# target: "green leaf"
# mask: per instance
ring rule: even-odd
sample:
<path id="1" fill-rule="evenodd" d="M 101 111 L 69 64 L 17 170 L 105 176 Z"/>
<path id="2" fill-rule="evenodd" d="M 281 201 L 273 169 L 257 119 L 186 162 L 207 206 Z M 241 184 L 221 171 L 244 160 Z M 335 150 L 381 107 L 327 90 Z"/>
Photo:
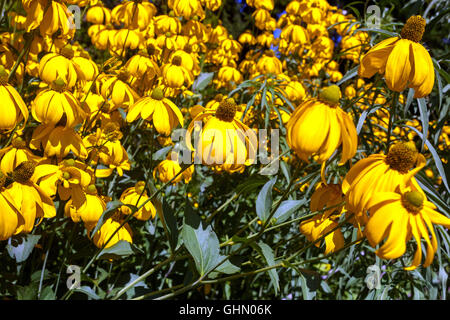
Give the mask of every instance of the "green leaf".
<path id="1" fill-rule="evenodd" d="M 252 244 L 252 247 L 257 250 L 260 255 L 263 256 L 268 266 L 273 266 L 275 265 L 275 261 L 274 254 L 272 248 L 268 246 L 268 245 L 261 241 L 260 242 L 256 244 L 257 243 Z M 280 288 L 279 285 L 279 279 L 278 274 L 275 268 L 268 270 L 269 275 L 271 279 L 271 283 L 275 291 L 275 294 L 277 294 Z"/>
<path id="2" fill-rule="evenodd" d="M 303 199 L 299 200 L 287 200 L 283 201 L 275 212 L 273 216 L 276 220 L 276 223 L 281 223 L 285 221 L 299 208 L 306 202 L 306 199 Z"/>
<path id="3" fill-rule="evenodd" d="M 89 297 L 95 300 L 99 300 L 100 298 L 95 292 L 93 289 L 87 286 L 80 286 L 82 287 L 72 290 L 75 292 L 79 292 L 85 294 Z"/>
<path id="4" fill-rule="evenodd" d="M 198 92 L 201 91 L 207 87 L 208 85 L 212 80 L 214 76 L 214 72 L 202 72 L 197 78 L 194 82 L 192 88 L 194 92 Z"/>
<path id="5" fill-rule="evenodd" d="M 276 183 L 277 177 L 275 177 L 268 181 L 263 187 L 259 193 L 256 202 L 256 212 L 261 221 L 265 222 L 268 217 L 269 217 L 272 204 L 273 200 L 272 199 L 272 190 L 275 183 Z"/>
<path id="6" fill-rule="evenodd" d="M 267 182 L 267 178 L 265 176 L 255 175 L 251 177 L 250 177 L 240 184 L 235 188 L 235 192 L 238 194 L 248 194 L 260 186 L 266 183 Z"/>
<path id="7" fill-rule="evenodd" d="M 56 300 L 56 296 L 54 292 L 50 286 L 47 286 L 42 289 L 39 299 L 42 300 Z"/>
<path id="8" fill-rule="evenodd" d="M 212 270 L 219 262 L 220 257 L 219 252 L 219 240 L 209 224 L 206 228 L 204 228 L 199 216 L 190 210 L 189 209 L 186 213 L 185 219 L 181 235 L 185 246 L 193 258 L 197 269 L 200 275 L 202 276 Z"/>
<path id="9" fill-rule="evenodd" d="M 424 145 L 427 138 L 428 133 L 429 119 L 426 105 L 425 100 L 424 98 L 418 98 L 417 100 L 419 108 L 420 116 L 421 119 L 423 132 L 422 145 L 421 147 L 423 152 Z"/>
<path id="10" fill-rule="evenodd" d="M 103 249 L 98 256 L 97 259 L 112 259 L 125 257 L 130 255 L 134 253 L 129 242 L 122 240 L 120 240 L 114 245 L 110 247 Z"/>
<path id="11" fill-rule="evenodd" d="M 174 147 L 170 145 L 170 146 L 165 147 L 153 153 L 152 158 L 152 160 L 159 161 L 159 160 L 163 160 L 166 158 L 167 154 L 167 153 Z"/>
<path id="12" fill-rule="evenodd" d="M 178 237 L 179 235 L 177 221 L 174 214 L 174 210 L 171 208 L 167 202 L 163 200 L 163 203 L 162 208 L 164 220 L 165 220 L 169 235 L 169 243 L 171 247 L 172 252 L 175 250 L 178 242 Z M 188 206 L 188 203 L 185 204 Z"/>
<path id="13" fill-rule="evenodd" d="M 347 73 L 335 84 L 339 86 L 346 81 L 350 79 L 351 79 L 357 75 L 359 66 L 357 66 L 347 71 Z"/>
<path id="14" fill-rule="evenodd" d="M 41 237 L 40 235 L 34 235 L 28 234 L 26 235 L 21 235 L 14 237 L 8 239 L 8 243 L 6 246 L 8 252 L 11 258 L 15 259 L 18 264 L 26 260 L 29 256 Z"/>
<path id="15" fill-rule="evenodd" d="M 227 260 L 215 269 L 217 270 L 215 271 L 221 272 L 227 274 L 233 274 L 239 272 L 241 269 L 228 260 Z M 220 256 L 219 258 L 219 262 L 226 258 L 224 257 L 226 256 Z"/>

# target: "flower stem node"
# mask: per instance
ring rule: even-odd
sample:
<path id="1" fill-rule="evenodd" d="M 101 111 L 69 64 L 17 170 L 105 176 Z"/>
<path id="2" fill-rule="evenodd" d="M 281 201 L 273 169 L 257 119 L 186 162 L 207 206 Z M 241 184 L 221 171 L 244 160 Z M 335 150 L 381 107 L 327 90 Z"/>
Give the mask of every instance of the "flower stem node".
<path id="1" fill-rule="evenodd" d="M 425 30 L 426 20 L 419 15 L 415 16 L 412 16 L 409 18 L 401 31 L 401 36 L 403 39 L 407 39 L 415 42 L 419 42 L 422 38 L 423 34 Z"/>
<path id="2" fill-rule="evenodd" d="M 222 101 L 217 108 L 215 115 L 219 119 L 226 122 L 231 122 L 234 118 L 237 111 L 237 107 L 235 102 L 233 98 L 227 98 L 229 99 L 222 100 Z"/>
<path id="3" fill-rule="evenodd" d="M 319 98 L 322 102 L 327 103 L 333 106 L 337 106 L 339 104 L 339 100 L 341 97 L 341 93 L 340 88 L 336 85 L 332 85 L 324 89 L 323 88 L 319 94 Z"/>
<path id="4" fill-rule="evenodd" d="M 418 156 L 418 152 L 415 146 L 414 142 L 410 141 L 408 142 L 401 142 L 397 143 L 391 147 L 387 155 L 386 159 L 386 163 L 392 168 L 402 173 L 406 173 L 415 165 Z"/>
<path id="5" fill-rule="evenodd" d="M 21 183 L 25 183 L 29 181 L 29 179 L 33 176 L 36 165 L 33 161 L 24 161 L 14 169 L 11 175 L 12 179 L 17 182 Z"/>
<path id="6" fill-rule="evenodd" d="M 402 203 L 405 208 L 411 212 L 417 213 L 418 212 L 422 209 L 424 200 L 424 197 L 422 193 L 418 191 L 411 191 L 403 194 L 402 199 Z"/>

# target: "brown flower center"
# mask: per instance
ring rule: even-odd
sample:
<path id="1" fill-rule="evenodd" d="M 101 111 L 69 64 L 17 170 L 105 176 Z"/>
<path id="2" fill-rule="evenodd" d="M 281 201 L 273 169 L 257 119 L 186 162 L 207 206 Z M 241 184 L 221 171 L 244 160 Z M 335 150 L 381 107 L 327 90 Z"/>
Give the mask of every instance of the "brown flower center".
<path id="1" fill-rule="evenodd" d="M 12 147 L 16 149 L 22 149 L 26 148 L 26 144 L 24 140 L 22 138 L 18 137 L 14 139 L 13 139 L 11 143 Z"/>
<path id="2" fill-rule="evenodd" d="M 415 213 L 419 212 L 423 207 L 424 198 L 423 194 L 418 191 L 409 191 L 411 192 L 407 192 L 402 195 L 402 205 L 409 211 Z"/>
<path id="3" fill-rule="evenodd" d="M 233 98 L 227 98 L 229 99 L 222 100 L 217 109 L 215 115 L 217 118 L 223 121 L 230 122 L 234 119 L 237 109 L 236 103 L 235 102 Z"/>
<path id="4" fill-rule="evenodd" d="M 175 56 L 174 58 L 173 56 L 172 63 L 172 64 L 177 66 L 181 66 L 182 60 L 180 56 Z"/>
<path id="5" fill-rule="evenodd" d="M 415 16 L 412 16 L 408 19 L 403 28 L 401 31 L 401 36 L 403 39 L 407 39 L 415 42 L 419 42 L 422 38 L 423 34 L 425 30 L 426 20 L 419 15 Z"/>
<path id="6" fill-rule="evenodd" d="M 24 161 L 15 168 L 12 173 L 11 176 L 14 181 L 21 183 L 26 183 L 33 176 L 36 165 L 33 161 Z"/>
<path id="7" fill-rule="evenodd" d="M 64 80 L 62 78 L 58 78 L 52 82 L 51 88 L 56 91 L 59 92 L 63 92 L 66 86 L 66 84 Z"/>
<path id="8" fill-rule="evenodd" d="M 73 50 L 71 45 L 67 45 L 61 49 L 60 54 L 70 60 L 74 57 L 74 50 Z"/>
<path id="9" fill-rule="evenodd" d="M 391 168 L 396 170 L 403 174 L 408 172 L 415 164 L 418 156 L 418 152 L 415 146 L 414 142 L 410 141 L 408 142 L 401 142 L 397 143 L 391 147 L 386 157 L 385 161 Z"/>

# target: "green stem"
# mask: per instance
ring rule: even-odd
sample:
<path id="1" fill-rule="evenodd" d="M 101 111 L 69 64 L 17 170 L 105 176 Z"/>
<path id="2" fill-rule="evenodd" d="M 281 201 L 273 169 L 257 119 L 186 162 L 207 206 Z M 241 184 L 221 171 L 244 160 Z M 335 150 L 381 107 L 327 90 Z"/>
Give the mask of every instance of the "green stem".
<path id="1" fill-rule="evenodd" d="M 386 155 L 389 150 L 390 143 L 392 134 L 393 127 L 393 123 L 395 122 L 397 106 L 399 98 L 399 94 L 398 92 L 394 92 L 393 95 L 391 107 L 389 111 L 390 111 L 390 116 L 388 126 L 388 133 L 386 147 L 386 151 L 385 149 Z"/>

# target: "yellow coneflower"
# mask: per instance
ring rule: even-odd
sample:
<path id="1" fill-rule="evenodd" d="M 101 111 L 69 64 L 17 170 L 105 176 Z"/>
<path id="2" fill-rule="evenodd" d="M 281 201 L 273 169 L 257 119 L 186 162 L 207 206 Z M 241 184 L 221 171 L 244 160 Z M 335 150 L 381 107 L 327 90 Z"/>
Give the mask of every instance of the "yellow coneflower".
<path id="1" fill-rule="evenodd" d="M 143 207 L 133 214 L 133 218 L 134 217 L 139 220 L 147 220 L 151 218 L 154 218 L 156 214 L 156 210 L 151 201 L 147 201 L 149 198 L 145 189 L 145 181 L 138 181 L 134 187 L 127 188 L 122 194 L 119 200 L 123 203 L 139 207 L 145 202 L 147 203 Z M 132 212 L 130 208 L 126 206 L 122 206 L 120 210 L 124 214 L 128 215 Z"/>
<path id="2" fill-rule="evenodd" d="M 61 126 L 46 125 L 42 124 L 37 127 L 33 132 L 32 138 L 30 142 L 30 148 L 36 150 L 44 150 L 45 157 L 50 157 L 55 156 L 59 159 L 65 158 L 71 151 L 78 157 L 86 160 L 88 153 L 85 146 L 80 136 L 73 128 Z"/>
<path id="3" fill-rule="evenodd" d="M 333 184 L 328 185 L 320 183 L 319 185 L 311 197 L 310 208 L 311 212 L 319 211 L 326 209 L 323 213 L 320 213 L 309 219 L 301 222 L 298 229 L 307 237 L 308 241 L 315 241 L 333 229 L 337 227 L 339 218 L 343 208 L 343 196 L 341 190 L 341 185 Z M 324 240 L 326 248 L 325 250 L 325 254 L 331 253 L 338 250 L 344 246 L 344 238 L 340 229 L 337 229 L 325 236 Z M 321 243 L 317 242 L 315 245 L 320 248 Z"/>
<path id="4" fill-rule="evenodd" d="M 22 98 L 19 94 L 14 87 L 8 84 L 8 74 L 4 67 L 5 66 L 0 65 L 0 98 L 2 102 L 0 108 L 2 116 L 0 118 L 0 130 L 10 131 L 14 129 L 16 125 L 22 121 L 23 119 L 26 124 L 28 117 L 29 113 L 27 108 Z"/>
<path id="5" fill-rule="evenodd" d="M 4 188 L 7 177 L 0 169 L 0 241 L 5 240 L 17 233 L 18 226 L 23 225 L 25 222 L 20 212 L 16 207 L 16 203 L 13 197 L 8 190 Z"/>
<path id="6" fill-rule="evenodd" d="M 222 101 L 216 110 L 207 110 L 196 117 L 190 124 L 187 130 L 186 137 L 186 144 L 195 151 L 195 155 L 203 164 L 215 166 L 215 165 L 222 166 L 228 171 L 233 172 L 241 170 L 244 166 L 253 164 L 256 158 L 257 140 L 256 133 L 236 118 L 237 107 L 234 99 L 230 98 Z M 206 122 L 201 132 L 197 143 L 194 149 L 191 143 L 191 135 L 196 123 L 201 121 L 205 118 Z"/>
<path id="7" fill-rule="evenodd" d="M 79 163 L 73 159 L 67 159 L 60 162 L 59 165 L 46 164 L 42 164 L 36 167 L 34 177 L 38 182 L 38 184 L 49 196 L 54 197 L 57 192 L 61 200 L 65 200 L 72 199 L 72 201 L 76 207 L 80 207 L 82 203 L 86 201 L 86 198 L 83 189 L 89 186 L 91 182 L 91 175 L 80 168 Z"/>
<path id="8" fill-rule="evenodd" d="M 386 83 L 390 90 L 401 92 L 407 87 L 415 90 L 414 98 L 418 98 L 426 96 L 432 91 L 434 84 L 435 76 L 433 63 L 427 50 L 419 43 L 425 30 L 426 20 L 420 16 L 412 16 L 407 21 L 401 32 L 401 37 L 392 37 L 382 41 L 367 52 L 361 59 L 361 63 L 358 72 L 361 77 L 371 78 L 377 72 L 385 75 Z"/>
<path id="9" fill-rule="evenodd" d="M 427 200 L 425 194 L 418 186 L 406 187 L 402 184 L 395 192 L 380 192 L 373 195 L 367 205 L 370 213 L 370 217 L 365 227 L 364 233 L 372 247 L 376 247 L 384 238 L 386 240 L 379 249 L 376 250 L 376 254 L 383 259 L 394 259 L 403 255 L 406 250 L 406 244 L 413 236 L 416 242 L 417 248 L 411 266 L 404 268 L 407 270 L 413 270 L 420 265 L 422 258 L 422 252 L 421 237 L 427 242 L 426 257 L 423 266 L 428 267 L 432 262 L 437 249 L 437 242 L 434 230 L 434 223 L 450 229 L 450 219 L 435 211 L 436 206 Z"/>
<path id="10" fill-rule="evenodd" d="M 62 78 L 53 81 L 51 87 L 40 92 L 33 101 L 31 105 L 31 110 L 33 118 L 37 121 L 43 124 L 53 126 L 57 125 L 62 120 L 64 120 L 64 126 L 72 128 L 84 121 L 86 117 L 86 113 L 81 106 L 78 100 L 74 97 L 72 93 L 66 90 L 66 84 Z"/>
<path id="11" fill-rule="evenodd" d="M 105 244 L 105 248 L 108 248 L 114 245 L 120 241 L 126 241 L 132 244 L 132 237 L 133 233 L 128 223 L 126 223 L 119 229 L 120 225 L 124 222 L 118 211 L 116 214 L 106 220 L 99 230 L 96 232 L 92 238 L 93 243 L 99 248 L 103 247 Z M 95 224 L 91 225 L 85 224 L 89 234 L 95 226 Z M 107 244 L 106 243 L 113 234 L 115 234 Z M 117 228 L 119 230 L 116 232 Z"/>
<path id="12" fill-rule="evenodd" d="M 0 159 L 1 157 L 0 166 L 0 170 L 6 174 L 13 171 L 19 164 L 25 161 L 31 161 L 38 162 L 41 158 L 35 155 L 28 149 L 25 141 L 20 137 L 16 137 L 11 141 L 11 145 L 7 147 L 0 150 Z"/>
<path id="13" fill-rule="evenodd" d="M 183 178 L 185 183 L 187 183 L 191 180 L 194 170 L 194 166 L 192 165 L 188 168 L 183 171 L 182 174 L 178 175 L 182 169 L 178 161 L 178 155 L 170 153 L 165 160 L 161 161 L 155 168 L 153 172 L 154 179 L 158 178 L 161 182 L 166 183 L 170 181 L 171 179 L 176 178 L 172 181 L 172 185 L 180 182 Z"/>
<path id="14" fill-rule="evenodd" d="M 138 116 L 142 117 L 143 119 L 152 120 L 154 126 L 158 133 L 169 136 L 174 128 L 179 124 L 183 126 L 184 121 L 183 116 L 179 108 L 169 99 L 164 97 L 163 91 L 158 87 L 152 91 L 151 96 L 142 98 L 130 107 L 126 119 L 129 122 L 136 120 Z"/>
<path id="15" fill-rule="evenodd" d="M 317 162 L 323 163 L 330 158 L 337 148 L 342 145 L 342 154 L 340 164 L 343 164 L 355 155 L 357 147 L 357 135 L 355 126 L 351 117 L 339 107 L 339 99 L 341 94 L 338 86 L 333 85 L 322 90 L 319 99 L 311 99 L 304 102 L 296 108 L 286 126 L 287 132 L 287 144 L 294 150 L 298 157 L 305 161 L 309 161 L 309 157 L 314 156 Z"/>
<path id="16" fill-rule="evenodd" d="M 190 71 L 182 65 L 182 58 L 179 56 L 174 56 L 171 63 L 166 64 L 162 67 L 162 71 L 164 82 L 168 87 L 175 88 L 181 88 L 185 84 L 189 87 L 193 82 L 193 75 L 191 71 Z"/>
<path id="17" fill-rule="evenodd" d="M 65 45 L 61 50 L 59 54 L 51 52 L 45 55 L 41 60 L 39 64 L 39 77 L 45 82 L 50 85 L 59 78 L 63 80 L 68 89 L 71 89 L 76 84 L 78 76 L 77 71 L 78 66 L 73 63 L 72 60 L 74 56 L 74 52 L 71 45 Z"/>
<path id="18" fill-rule="evenodd" d="M 20 212 L 23 217 L 24 221 L 23 225 L 18 226 L 18 232 L 30 233 L 34 226 L 36 218 L 38 218 L 40 223 L 44 217 L 49 218 L 56 216 L 56 211 L 52 200 L 47 193 L 38 186 L 32 179 L 36 165 L 33 161 L 25 161 L 18 165 L 11 174 L 12 183 L 7 188 L 10 195 L 14 197 L 14 202 L 16 207 Z"/>
<path id="19" fill-rule="evenodd" d="M 360 223 L 365 224 L 368 218 L 366 214 L 367 209 L 367 205 L 374 194 L 378 192 L 394 192 L 402 183 L 411 184 L 417 184 L 413 176 L 426 165 L 425 157 L 417 152 L 414 142 L 399 142 L 391 147 L 387 155 L 381 154 L 374 154 L 357 162 L 349 171 L 344 179 L 342 186 L 343 193 L 346 195 L 346 208 L 350 211 L 354 213 Z M 409 170 L 415 166 L 414 170 Z"/>
<path id="20" fill-rule="evenodd" d="M 84 202 L 79 203 L 73 202 L 77 199 L 71 199 L 66 203 L 65 210 L 65 215 L 70 217 L 75 222 L 83 221 L 86 226 L 91 226 L 95 227 L 102 214 L 106 209 L 106 204 L 103 198 L 99 195 L 98 195 L 96 186 L 93 184 L 91 184 L 84 189 L 85 193 Z"/>

